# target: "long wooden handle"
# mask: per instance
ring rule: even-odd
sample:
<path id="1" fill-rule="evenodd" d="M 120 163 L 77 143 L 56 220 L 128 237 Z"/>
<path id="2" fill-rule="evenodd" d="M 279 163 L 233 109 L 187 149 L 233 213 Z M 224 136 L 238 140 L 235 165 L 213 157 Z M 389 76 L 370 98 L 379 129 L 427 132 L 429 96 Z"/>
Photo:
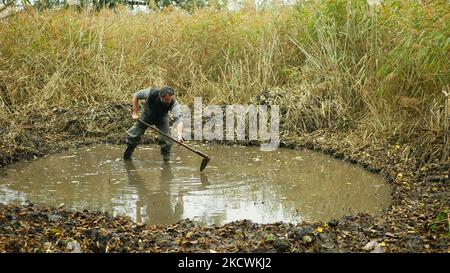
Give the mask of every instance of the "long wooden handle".
<path id="1" fill-rule="evenodd" d="M 142 123 L 150 128 L 167 137 L 173 141 L 184 147 L 197 154 L 203 157 L 204 158 L 209 158 L 209 156 L 199 151 L 194 149 L 183 143 L 178 141 L 171 136 L 163 132 L 157 128 L 156 127 L 156 126 L 151 125 L 140 119 L 138 121 Z"/>

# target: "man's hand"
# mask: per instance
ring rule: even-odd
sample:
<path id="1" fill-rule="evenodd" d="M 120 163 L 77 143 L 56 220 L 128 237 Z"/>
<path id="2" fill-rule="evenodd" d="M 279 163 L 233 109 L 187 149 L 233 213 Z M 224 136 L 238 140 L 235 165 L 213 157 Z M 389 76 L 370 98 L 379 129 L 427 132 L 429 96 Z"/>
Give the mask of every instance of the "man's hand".
<path id="1" fill-rule="evenodd" d="M 184 140 L 181 135 L 178 135 L 177 140 L 179 142 L 183 143 L 184 141 Z"/>
<path id="2" fill-rule="evenodd" d="M 139 110 L 139 104 L 138 106 L 139 101 L 137 97 L 138 96 L 133 96 L 133 105 L 132 116 L 133 120 L 138 120 L 139 118 L 138 112 Z"/>

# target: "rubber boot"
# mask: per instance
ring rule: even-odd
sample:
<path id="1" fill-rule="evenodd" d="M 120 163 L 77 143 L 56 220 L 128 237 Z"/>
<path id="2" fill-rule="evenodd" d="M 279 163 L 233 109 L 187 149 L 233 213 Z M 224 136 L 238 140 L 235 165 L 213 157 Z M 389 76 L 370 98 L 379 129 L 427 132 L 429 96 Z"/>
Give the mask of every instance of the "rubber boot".
<path id="1" fill-rule="evenodd" d="M 170 155 L 165 155 L 167 154 L 163 155 L 162 155 L 164 163 L 165 162 L 169 162 L 170 160 Z"/>
<path id="2" fill-rule="evenodd" d="M 163 144 L 161 147 L 161 154 L 164 162 L 168 162 L 170 161 L 171 145 Z"/>
<path id="3" fill-rule="evenodd" d="M 132 153 L 133 153 L 137 145 L 128 144 L 127 142 L 127 147 L 124 153 L 123 158 L 125 160 L 131 160 Z"/>

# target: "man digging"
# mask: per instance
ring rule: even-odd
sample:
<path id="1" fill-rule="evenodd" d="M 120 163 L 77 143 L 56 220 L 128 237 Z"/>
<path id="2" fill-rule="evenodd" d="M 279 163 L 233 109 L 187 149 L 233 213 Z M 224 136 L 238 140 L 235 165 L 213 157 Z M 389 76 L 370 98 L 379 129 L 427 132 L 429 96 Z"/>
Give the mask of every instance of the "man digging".
<path id="1" fill-rule="evenodd" d="M 133 107 L 132 118 L 137 121 L 132 128 L 127 131 L 126 148 L 123 156 L 124 160 L 130 160 L 133 152 L 137 146 L 141 138 L 148 126 L 138 120 L 140 119 L 150 125 L 154 125 L 163 132 L 170 135 L 169 119 L 168 112 L 171 111 L 173 118 L 174 126 L 177 131 L 177 139 L 179 142 L 183 142 L 182 133 L 183 126 L 182 119 L 182 114 L 179 105 L 174 97 L 174 89 L 168 86 L 159 89 L 155 88 L 144 89 L 135 93 L 133 97 Z M 168 162 L 170 158 L 171 147 L 173 143 L 167 136 L 160 135 L 158 143 L 161 149 L 161 154 L 164 162 Z M 139 100 L 145 100 L 143 107 L 143 112 L 139 118 Z"/>

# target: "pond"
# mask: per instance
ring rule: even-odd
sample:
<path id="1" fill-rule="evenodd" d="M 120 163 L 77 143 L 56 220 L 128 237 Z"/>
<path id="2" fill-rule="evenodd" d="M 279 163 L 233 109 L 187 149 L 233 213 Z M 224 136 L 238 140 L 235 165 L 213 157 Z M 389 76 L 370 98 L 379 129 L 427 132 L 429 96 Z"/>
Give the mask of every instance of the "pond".
<path id="1" fill-rule="evenodd" d="M 351 164 L 314 151 L 285 149 L 263 152 L 257 147 L 210 145 L 191 145 L 209 155 L 211 160 L 203 173 L 199 172 L 201 157 L 179 146 L 173 146 L 171 161 L 167 163 L 162 162 L 157 145 L 139 145 L 131 162 L 122 161 L 124 146 L 110 145 L 99 145 L 66 151 L 62 153 L 17 163 L 1 170 L 0 175 L 0 203 L 25 203 L 30 202 L 41 205 L 59 206 L 63 204 L 68 208 L 97 210 L 117 215 L 128 215 L 137 223 L 156 224 L 171 224 L 186 218 L 204 224 L 222 224 L 236 220 L 248 219 L 258 223 L 313 221 L 317 220 L 326 221 L 359 212 L 381 213 L 391 203 L 391 189 L 380 176 L 369 172 L 357 165 Z"/>

